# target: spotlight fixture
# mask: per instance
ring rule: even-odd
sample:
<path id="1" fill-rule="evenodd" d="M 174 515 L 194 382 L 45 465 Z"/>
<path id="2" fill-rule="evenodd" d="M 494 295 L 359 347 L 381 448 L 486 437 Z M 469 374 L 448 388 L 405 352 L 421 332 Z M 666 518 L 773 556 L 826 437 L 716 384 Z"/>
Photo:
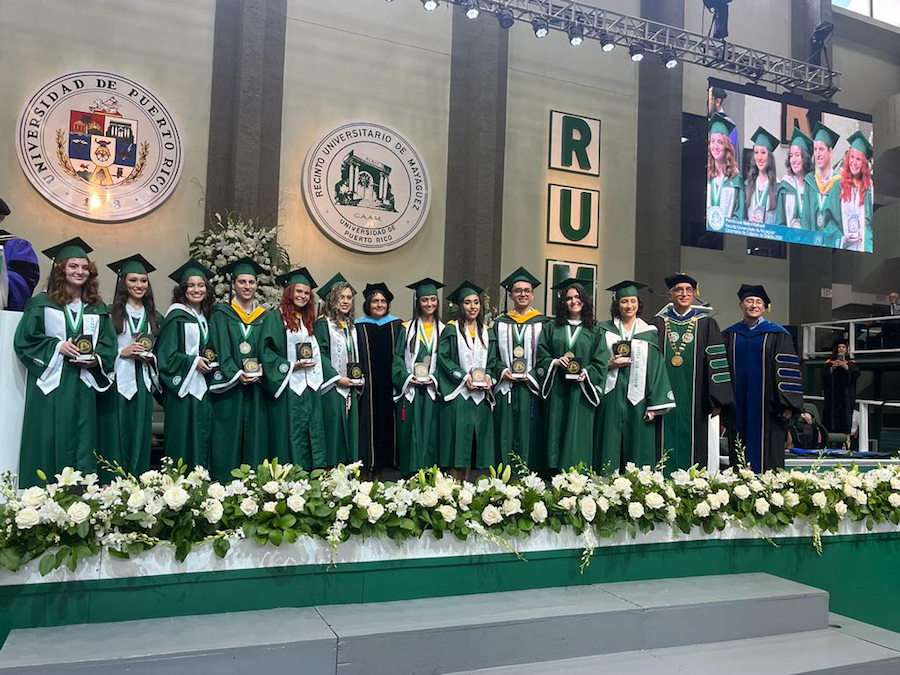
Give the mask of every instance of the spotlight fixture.
<path id="1" fill-rule="evenodd" d="M 612 51 L 615 47 L 615 43 L 612 37 L 606 32 L 602 32 L 599 39 L 602 51 L 607 53 Z"/>
<path id="2" fill-rule="evenodd" d="M 643 60 L 644 56 L 644 45 L 640 42 L 634 42 L 629 47 L 629 54 L 633 62 L 639 62 Z"/>
<path id="3" fill-rule="evenodd" d="M 462 6 L 467 18 L 472 19 L 476 19 L 479 15 L 479 9 L 477 0 L 465 0 Z"/>
<path id="4" fill-rule="evenodd" d="M 496 15 L 501 28 L 508 29 L 512 27 L 515 21 L 513 13 L 508 7 L 498 10 Z"/>
<path id="5" fill-rule="evenodd" d="M 583 43 L 584 36 L 583 27 L 579 24 L 570 24 L 567 29 L 568 38 L 572 46 L 577 46 Z"/>
<path id="6" fill-rule="evenodd" d="M 666 69 L 674 69 L 678 64 L 677 56 L 674 50 L 670 48 L 667 48 L 662 51 L 661 59 Z"/>
<path id="7" fill-rule="evenodd" d="M 435 11 L 439 4 L 439 0 L 421 0 L 423 7 L 426 11 L 431 12 Z"/>
<path id="8" fill-rule="evenodd" d="M 538 17 L 534 17 L 531 21 L 535 37 L 540 39 L 546 37 L 549 31 L 548 23 L 546 19 Z"/>

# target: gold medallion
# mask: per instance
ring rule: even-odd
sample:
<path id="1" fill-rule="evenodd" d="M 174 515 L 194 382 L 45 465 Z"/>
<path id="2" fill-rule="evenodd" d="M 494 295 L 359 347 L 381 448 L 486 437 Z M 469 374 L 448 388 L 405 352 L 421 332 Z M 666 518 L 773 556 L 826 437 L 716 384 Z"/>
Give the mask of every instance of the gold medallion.
<path id="1" fill-rule="evenodd" d="M 517 358 L 519 358 L 524 357 L 525 353 L 525 350 L 523 346 L 515 346 L 513 350 L 513 356 Z"/>
<path id="2" fill-rule="evenodd" d="M 680 367 L 684 362 L 684 358 L 679 354 L 675 354 L 671 359 L 671 364 L 676 367 Z"/>
<path id="3" fill-rule="evenodd" d="M 251 349 L 251 345 L 246 341 L 242 341 L 239 345 L 239 350 L 241 354 L 245 355 L 250 353 Z"/>
<path id="4" fill-rule="evenodd" d="M 574 353 L 570 351 L 567 351 L 563 356 L 568 359 L 573 359 L 574 357 Z"/>

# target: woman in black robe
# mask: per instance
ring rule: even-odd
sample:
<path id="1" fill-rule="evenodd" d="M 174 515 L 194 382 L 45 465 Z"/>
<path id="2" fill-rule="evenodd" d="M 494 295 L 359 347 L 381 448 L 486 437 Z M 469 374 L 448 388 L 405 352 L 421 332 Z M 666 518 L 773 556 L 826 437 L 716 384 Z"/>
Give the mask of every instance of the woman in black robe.
<path id="1" fill-rule="evenodd" d="M 852 420 L 852 414 L 855 406 L 856 384 L 859 374 L 859 369 L 855 362 L 849 357 L 847 342 L 840 340 L 834 343 L 831 357 L 825 361 L 822 377 L 823 383 L 824 407 L 822 421 L 826 429 L 832 433 L 850 433 Z"/>

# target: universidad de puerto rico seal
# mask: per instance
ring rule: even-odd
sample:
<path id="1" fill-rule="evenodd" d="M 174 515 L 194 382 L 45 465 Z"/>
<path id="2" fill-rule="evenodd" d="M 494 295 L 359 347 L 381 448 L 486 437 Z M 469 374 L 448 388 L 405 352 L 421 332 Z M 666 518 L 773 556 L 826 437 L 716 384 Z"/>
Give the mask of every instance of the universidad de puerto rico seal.
<path id="1" fill-rule="evenodd" d="M 324 233 L 337 243 L 353 250 L 373 253 L 393 250 L 409 242 L 421 228 L 428 213 L 431 197 L 430 180 L 425 163 L 416 147 L 398 131 L 380 123 L 358 121 L 343 124 L 322 135 L 310 148 L 303 166 L 301 180 L 303 194 L 311 218 Z"/>
<path id="2" fill-rule="evenodd" d="M 96 221 L 115 222 L 133 219 L 150 211 L 165 201 L 175 189 L 182 170 L 183 154 L 182 143 L 174 119 L 159 98 L 142 85 L 122 75 L 103 71 L 80 71 L 59 76 L 41 86 L 24 105 L 18 119 L 16 139 L 19 162 L 28 180 L 50 202 L 71 215 Z"/>

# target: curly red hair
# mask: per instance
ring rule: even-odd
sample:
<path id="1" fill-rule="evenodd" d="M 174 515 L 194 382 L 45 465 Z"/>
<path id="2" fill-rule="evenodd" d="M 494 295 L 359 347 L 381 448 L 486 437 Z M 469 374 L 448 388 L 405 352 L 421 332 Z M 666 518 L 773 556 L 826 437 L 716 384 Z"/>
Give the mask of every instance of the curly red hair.
<path id="1" fill-rule="evenodd" d="M 293 300 L 293 295 L 296 284 L 290 284 L 284 288 L 279 304 L 279 307 L 285 327 L 290 331 L 295 332 L 299 331 L 299 320 L 302 320 L 303 324 L 306 328 L 309 335 L 313 334 L 315 318 L 316 318 L 315 301 L 315 294 L 311 291 L 310 299 L 306 306 L 299 312 L 295 308 Z"/>
<path id="2" fill-rule="evenodd" d="M 854 180 L 850 172 L 849 163 L 850 151 L 862 153 L 854 148 L 849 148 L 845 154 L 842 166 L 841 185 L 840 198 L 842 202 L 850 202 L 852 192 L 851 190 Z M 864 205 L 866 191 L 872 186 L 871 172 L 868 161 L 863 154 L 859 184 L 859 206 Z"/>
<path id="3" fill-rule="evenodd" d="M 47 296 L 50 301 L 58 305 L 66 305 L 78 299 L 78 297 L 70 297 L 66 291 L 65 276 L 65 267 L 69 259 L 53 262 L 47 285 Z M 89 277 L 82 287 L 81 300 L 90 306 L 102 303 L 102 299 L 99 292 L 98 269 L 95 263 L 89 260 Z"/>

